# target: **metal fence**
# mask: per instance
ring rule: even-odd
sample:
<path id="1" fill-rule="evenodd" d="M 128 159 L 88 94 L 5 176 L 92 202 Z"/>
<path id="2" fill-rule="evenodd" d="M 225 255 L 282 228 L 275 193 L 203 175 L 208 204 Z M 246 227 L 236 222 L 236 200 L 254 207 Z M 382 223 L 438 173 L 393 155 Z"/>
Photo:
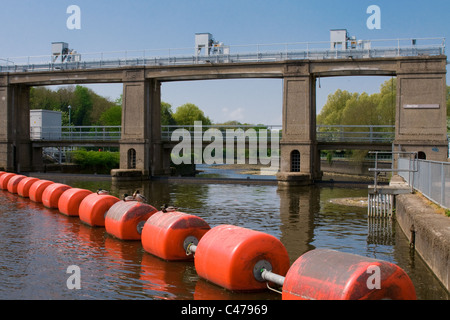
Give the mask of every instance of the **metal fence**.
<path id="1" fill-rule="evenodd" d="M 240 131 L 245 134 L 247 134 L 247 138 L 251 140 L 253 139 L 257 141 L 259 137 L 260 130 L 267 130 L 267 134 L 266 138 L 270 140 L 272 136 L 277 136 L 281 139 L 281 133 L 282 125 L 222 125 L 201 125 L 197 126 L 191 125 L 164 125 L 161 127 L 162 141 L 171 141 L 172 135 L 177 130 L 184 130 L 190 134 L 192 140 L 203 140 L 203 136 L 207 130 L 211 129 L 220 131 L 224 139 L 227 139 L 227 134 L 229 131 L 231 133 L 228 138 L 235 139 L 236 136 L 232 134 Z"/>
<path id="2" fill-rule="evenodd" d="M 380 143 L 390 143 L 395 139 L 394 126 L 386 125 L 317 125 L 317 140 L 320 142 L 357 142 Z M 69 126 L 47 127 L 32 126 L 30 129 L 30 137 L 32 141 L 43 140 L 57 141 L 88 140 L 92 140 L 109 141 L 121 139 L 121 126 Z M 190 125 L 185 126 L 179 125 L 161 125 L 161 137 L 163 141 L 171 141 L 171 137 L 174 131 L 181 129 L 186 129 L 192 136 L 192 140 L 196 137 L 203 138 L 204 131 L 210 129 L 216 129 L 222 131 L 225 137 L 227 130 L 236 130 L 240 129 L 246 131 L 253 128 L 257 133 L 262 129 L 267 129 L 269 140 L 271 136 L 276 135 L 281 139 L 282 129 L 282 125 L 204 125 L 197 127 Z"/>
<path id="3" fill-rule="evenodd" d="M 103 141 L 109 141 L 120 140 L 121 136 L 121 126 L 56 126 L 50 127 L 30 126 L 30 139 L 34 141 L 40 141 L 44 140 L 51 141 L 78 141 L 82 140 Z"/>
<path id="4" fill-rule="evenodd" d="M 398 169 L 408 169 L 411 165 L 411 161 L 416 162 L 412 165 L 416 170 L 410 174 L 406 172 L 398 172 L 414 189 L 419 191 L 426 197 L 432 201 L 447 209 L 450 209 L 450 163 L 446 162 L 441 162 L 426 160 L 412 160 L 405 158 L 399 158 L 398 163 Z"/>
<path id="5" fill-rule="evenodd" d="M 81 53 L 82 61 L 54 63 L 51 55 L 12 57 L 0 58 L 0 72 L 26 72 L 83 69 L 112 68 L 130 66 L 149 66 L 186 65 L 220 63 L 270 62 L 292 60 L 307 60 L 375 58 L 410 56 L 432 56 L 445 54 L 445 38 L 431 38 L 411 39 L 390 39 L 370 40 L 370 46 L 364 48 L 357 46 L 344 50 L 338 49 L 331 49 L 331 43 L 327 41 L 321 42 L 309 42 L 238 45 L 229 46 L 230 54 L 195 55 L 195 48 L 186 48 L 139 50 L 132 50 L 111 52 Z"/>
<path id="6" fill-rule="evenodd" d="M 317 125 L 317 140 L 321 142 L 359 142 L 382 143 L 390 143 L 394 141 L 395 137 L 395 131 L 394 133 L 395 126 L 389 125 Z"/>

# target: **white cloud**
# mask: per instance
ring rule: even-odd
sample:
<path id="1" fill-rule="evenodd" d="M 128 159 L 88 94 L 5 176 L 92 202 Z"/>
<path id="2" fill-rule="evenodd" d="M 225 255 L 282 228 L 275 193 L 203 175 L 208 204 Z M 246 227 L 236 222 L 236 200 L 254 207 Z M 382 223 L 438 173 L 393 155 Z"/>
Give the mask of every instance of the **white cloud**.
<path id="1" fill-rule="evenodd" d="M 230 121 L 234 120 L 239 121 L 243 121 L 245 118 L 245 110 L 242 108 L 238 108 L 231 110 L 229 108 L 225 107 L 223 108 L 222 109 L 222 117 L 224 120 L 225 121 Z"/>
<path id="2" fill-rule="evenodd" d="M 239 121 L 244 119 L 244 109 L 240 108 L 237 108 L 230 113 L 230 117 L 234 120 L 238 120 Z"/>

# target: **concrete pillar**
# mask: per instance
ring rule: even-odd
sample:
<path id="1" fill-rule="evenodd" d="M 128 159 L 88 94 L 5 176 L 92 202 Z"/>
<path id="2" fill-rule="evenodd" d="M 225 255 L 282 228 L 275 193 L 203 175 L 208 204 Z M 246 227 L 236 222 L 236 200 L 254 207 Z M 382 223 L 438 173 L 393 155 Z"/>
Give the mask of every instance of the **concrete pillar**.
<path id="1" fill-rule="evenodd" d="M 315 87 L 315 78 L 311 75 L 304 76 L 284 77 L 284 84 L 283 111 L 283 120 L 282 139 L 280 143 L 281 160 L 280 161 L 280 171 L 277 177 L 279 184 L 311 184 L 314 179 L 320 179 L 320 159 L 317 146 L 316 137 L 316 109 L 315 102 L 316 98 Z M 299 151 L 300 156 L 299 171 L 292 167 L 292 162 L 293 152 Z"/>
<path id="2" fill-rule="evenodd" d="M 160 108 L 161 99 L 160 94 L 160 83 L 156 80 L 149 80 L 145 79 L 144 69 L 137 69 L 124 71 L 123 94 L 122 119 L 122 135 L 120 143 L 120 169 L 111 171 L 112 176 L 118 178 L 133 178 L 146 179 L 153 175 L 161 174 L 162 168 L 162 154 Z"/>
<path id="3" fill-rule="evenodd" d="M 150 101 L 150 119 L 149 123 L 151 132 L 150 141 L 150 162 L 151 160 L 150 168 L 152 176 L 163 175 L 165 174 L 164 166 L 164 156 L 162 140 L 161 135 L 161 84 L 159 81 L 152 79 L 154 80 L 149 81 Z"/>
<path id="4" fill-rule="evenodd" d="M 45 169 L 45 167 L 43 159 L 43 148 L 41 147 L 33 147 L 31 153 L 32 151 L 32 171 L 39 172 L 44 171 Z"/>
<path id="5" fill-rule="evenodd" d="M 30 171 L 32 162 L 31 152 L 30 129 L 30 120 L 29 97 L 30 87 L 23 85 L 8 85 L 8 77 L 4 76 L 0 81 L 0 168 L 7 171 L 14 172 Z"/>
<path id="6" fill-rule="evenodd" d="M 416 64 L 412 62 L 403 63 L 397 76 L 396 134 L 394 143 L 396 151 L 408 151 L 421 152 L 421 156 L 425 156 L 427 160 L 443 161 L 447 161 L 448 153 L 446 114 L 446 59 L 441 61 L 437 60 L 426 63 L 422 62 Z"/>

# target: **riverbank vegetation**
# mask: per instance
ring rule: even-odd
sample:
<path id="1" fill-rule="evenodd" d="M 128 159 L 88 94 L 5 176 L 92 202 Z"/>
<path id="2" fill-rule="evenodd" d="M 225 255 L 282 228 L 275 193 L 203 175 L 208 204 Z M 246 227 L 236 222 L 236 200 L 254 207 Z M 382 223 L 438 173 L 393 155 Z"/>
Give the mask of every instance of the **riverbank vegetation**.
<path id="1" fill-rule="evenodd" d="M 70 156 L 73 163 L 79 166 L 82 172 L 90 173 L 105 174 L 109 174 L 111 170 L 119 167 L 120 156 L 120 152 L 114 152 L 94 151 L 92 150 L 88 151 L 84 149 L 79 149 L 71 152 Z"/>

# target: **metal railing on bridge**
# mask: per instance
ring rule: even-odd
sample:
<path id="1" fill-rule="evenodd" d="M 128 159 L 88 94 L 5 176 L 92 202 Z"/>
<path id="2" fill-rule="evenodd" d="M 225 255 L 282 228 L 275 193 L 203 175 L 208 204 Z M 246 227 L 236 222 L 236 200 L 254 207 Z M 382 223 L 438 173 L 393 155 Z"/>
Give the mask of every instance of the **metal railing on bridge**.
<path id="1" fill-rule="evenodd" d="M 320 142 L 333 142 L 337 143 L 348 142 L 375 143 L 392 143 L 395 137 L 394 126 L 384 125 L 317 125 L 317 140 Z M 51 141 L 117 141 L 121 139 L 121 126 L 71 126 L 49 127 L 38 127 L 32 126 L 30 129 L 30 138 L 34 141 L 46 140 Z M 249 129 L 253 129 L 257 135 L 261 132 L 261 128 L 267 130 L 267 139 L 271 139 L 274 134 L 278 135 L 280 141 L 282 136 L 282 125 L 204 125 L 197 127 L 193 125 L 189 126 L 171 125 L 163 125 L 161 128 L 161 137 L 162 141 L 171 141 L 172 135 L 175 131 L 183 129 L 187 131 L 191 134 L 191 139 L 203 139 L 204 132 L 210 129 L 216 129 L 222 132 L 224 139 L 228 130 L 235 131 L 240 129 L 247 134 Z M 251 139 L 253 135 L 248 135 Z"/>
<path id="2" fill-rule="evenodd" d="M 445 54 L 445 38 L 423 38 L 409 39 L 398 39 L 362 40 L 346 49 L 332 49 L 331 42 L 307 42 L 264 44 L 240 45 L 228 46 L 230 54 L 195 55 L 195 48 L 159 49 L 88 53 L 81 53 L 82 59 L 67 59 L 74 62 L 53 63 L 52 55 L 13 57 L 0 58 L 0 72 L 25 72 L 109 68 L 132 66 L 153 66 L 186 65 L 223 63 L 273 62 L 291 60 L 309 60 L 375 58 L 381 58 L 413 56 L 436 56 Z M 77 58 L 81 55 L 77 53 Z"/>
<path id="3" fill-rule="evenodd" d="M 395 138 L 395 131 L 394 133 L 395 126 L 389 125 L 317 125 L 317 140 L 320 142 L 352 142 L 375 143 L 392 143 Z"/>
<path id="4" fill-rule="evenodd" d="M 40 141 L 44 140 L 51 141 L 112 141 L 121 139 L 121 126 L 52 126 L 47 127 L 31 126 L 30 129 L 30 139 L 33 141 Z"/>
<path id="5" fill-rule="evenodd" d="M 166 125 L 162 126 L 162 141 L 171 141 L 173 134 L 178 130 L 184 130 L 190 133 L 191 137 L 191 140 L 203 140 L 204 135 L 209 129 L 218 131 L 222 132 L 222 139 L 227 139 L 227 133 L 229 133 L 228 138 L 233 138 L 237 137 L 233 134 L 241 132 L 247 135 L 248 139 L 252 140 L 253 139 L 257 140 L 260 130 L 267 130 L 267 135 L 266 136 L 269 141 L 274 134 L 277 135 L 281 140 L 281 133 L 282 125 L 222 125 L 203 125 L 199 126 L 191 125 L 182 126 L 178 125 Z"/>

